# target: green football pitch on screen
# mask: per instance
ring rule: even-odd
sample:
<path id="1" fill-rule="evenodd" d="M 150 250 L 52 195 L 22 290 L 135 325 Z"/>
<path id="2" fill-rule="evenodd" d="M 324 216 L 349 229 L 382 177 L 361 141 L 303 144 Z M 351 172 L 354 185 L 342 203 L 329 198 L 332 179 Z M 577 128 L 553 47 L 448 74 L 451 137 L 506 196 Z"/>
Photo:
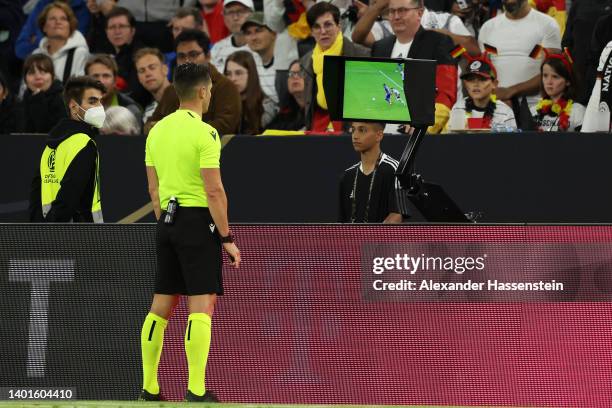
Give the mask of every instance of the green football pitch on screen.
<path id="1" fill-rule="evenodd" d="M 405 122 L 411 120 L 403 85 L 403 78 L 404 64 L 392 62 L 358 61 L 347 60 L 345 64 L 343 118 L 366 119 L 385 121 L 400 121 Z"/>

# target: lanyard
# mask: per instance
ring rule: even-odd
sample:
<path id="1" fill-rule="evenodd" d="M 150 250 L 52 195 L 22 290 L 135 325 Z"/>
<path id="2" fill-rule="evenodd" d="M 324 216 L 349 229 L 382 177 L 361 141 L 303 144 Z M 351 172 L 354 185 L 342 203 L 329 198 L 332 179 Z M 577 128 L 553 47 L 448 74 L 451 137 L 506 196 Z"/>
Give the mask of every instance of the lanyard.
<path id="1" fill-rule="evenodd" d="M 374 183 L 378 167 L 382 158 L 382 152 L 381 152 L 376 162 L 375 167 L 372 173 L 372 177 L 370 182 L 367 202 L 365 212 L 365 218 L 364 222 L 367 223 L 369 218 L 369 213 L 371 197 Z M 351 223 L 356 223 L 357 196 L 357 181 L 360 170 L 359 167 L 357 167 L 352 190 L 351 197 L 352 198 Z"/>

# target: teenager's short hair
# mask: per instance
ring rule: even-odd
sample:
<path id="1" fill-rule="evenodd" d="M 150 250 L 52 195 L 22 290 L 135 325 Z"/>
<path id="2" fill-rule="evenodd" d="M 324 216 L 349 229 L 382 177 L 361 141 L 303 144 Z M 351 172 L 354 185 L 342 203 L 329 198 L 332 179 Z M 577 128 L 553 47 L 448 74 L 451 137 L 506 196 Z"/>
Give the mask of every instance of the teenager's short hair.
<path id="1" fill-rule="evenodd" d="M 211 85 L 211 80 L 209 70 L 207 65 L 201 65 L 190 62 L 179 66 L 175 69 L 173 85 L 180 100 L 187 100 L 191 99 L 195 96 L 196 88 L 201 85 Z"/>
<path id="2" fill-rule="evenodd" d="M 68 106 L 70 100 L 74 100 L 81 105 L 85 90 L 90 89 L 99 89 L 104 95 L 106 92 L 106 88 L 101 82 L 88 76 L 75 76 L 77 77 L 72 77 L 65 83 L 63 96 L 65 105 Z"/>

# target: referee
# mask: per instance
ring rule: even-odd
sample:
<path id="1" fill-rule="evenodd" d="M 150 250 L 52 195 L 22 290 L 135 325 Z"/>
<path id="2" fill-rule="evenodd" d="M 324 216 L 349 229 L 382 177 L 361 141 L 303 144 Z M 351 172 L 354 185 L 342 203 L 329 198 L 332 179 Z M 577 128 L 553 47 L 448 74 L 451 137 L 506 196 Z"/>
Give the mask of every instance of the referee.
<path id="1" fill-rule="evenodd" d="M 211 321 L 217 296 L 223 294 L 221 245 L 226 250 L 233 266 L 238 268 L 241 260 L 239 251 L 229 230 L 227 211 L 227 200 L 220 174 L 220 137 L 215 129 L 201 120 L 202 114 L 207 111 L 211 96 L 212 83 L 207 66 L 188 63 L 176 67 L 174 84 L 180 103 L 178 110 L 159 121 L 151 130 L 146 141 L 146 166 L 149 190 L 157 220 L 156 248 L 157 252 L 157 272 L 154 297 L 150 311 L 144 322 L 141 334 L 143 373 L 143 388 L 140 400 L 154 401 L 160 399 L 157 370 L 161 354 L 165 327 L 181 294 L 188 296 L 189 315 L 185 337 L 185 347 L 189 372 L 185 401 L 218 401 L 214 393 L 205 389 L 205 371 L 211 340 Z"/>

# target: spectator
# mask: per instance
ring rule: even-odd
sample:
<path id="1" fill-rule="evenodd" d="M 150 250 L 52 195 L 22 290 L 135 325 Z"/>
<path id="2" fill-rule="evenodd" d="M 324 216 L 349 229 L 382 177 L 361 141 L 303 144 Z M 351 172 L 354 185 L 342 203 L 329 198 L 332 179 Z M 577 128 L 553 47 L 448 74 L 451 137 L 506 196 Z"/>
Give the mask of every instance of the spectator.
<path id="1" fill-rule="evenodd" d="M 593 89 L 597 76 L 597 69 L 600 62 L 600 57 L 605 47 L 612 39 L 612 13 L 598 19 L 592 34 L 590 45 L 586 60 L 586 73 L 583 66 L 579 66 L 575 59 L 573 67 L 576 71 L 575 74 L 579 79 L 584 79 L 585 88 L 579 98 L 579 101 L 586 103 L 589 99 L 591 90 Z"/>
<path id="2" fill-rule="evenodd" d="M 207 31 L 200 13 L 198 9 L 191 7 L 184 7 L 178 9 L 171 21 L 173 40 L 185 29 L 192 29 L 201 30 L 206 33 Z M 165 58 L 167 62 L 168 70 L 168 79 L 170 80 L 176 64 L 176 53 L 172 51 L 165 54 Z"/>
<path id="3" fill-rule="evenodd" d="M 250 51 L 246 43 L 246 39 L 241 30 L 242 26 L 254 11 L 253 0 L 224 0 L 223 18 L 226 26 L 231 34 L 215 44 L 211 51 L 211 62 L 218 71 L 223 71 L 225 64 L 225 59 L 231 54 L 237 51 Z"/>
<path id="4" fill-rule="evenodd" d="M 424 8 L 420 23 L 425 29 L 439 32 L 448 36 L 452 39 L 455 44 L 463 47 L 472 55 L 480 55 L 480 50 L 476 40 L 466 27 L 459 17 L 445 12 L 435 12 Z M 389 4 L 389 0 L 376 0 L 377 8 L 367 8 L 363 16 L 356 25 L 352 35 L 352 41 L 371 47 L 374 42 L 393 34 L 392 28 L 388 20 L 378 21 L 379 14 L 384 13 L 386 8 Z"/>
<path id="5" fill-rule="evenodd" d="M 0 135 L 12 133 L 18 131 L 17 114 L 17 102 L 9 86 L 9 84 L 4 75 L 0 71 Z"/>
<path id="6" fill-rule="evenodd" d="M 135 19 L 135 25 L 138 35 L 145 46 L 158 48 L 164 53 L 172 51 L 173 47 L 173 39 L 168 25 L 178 8 L 183 7 L 194 7 L 198 0 L 119 0 L 118 5 L 131 11 Z"/>
<path id="7" fill-rule="evenodd" d="M 223 0 L 199 0 L 199 5 L 201 9 L 201 14 L 206 23 L 211 44 L 214 44 L 231 34 L 224 22 L 223 15 Z"/>
<path id="8" fill-rule="evenodd" d="M 153 113 L 157 107 L 159 102 L 170 83 L 167 77 L 168 72 L 168 68 L 165 63 L 163 54 L 157 48 L 142 48 L 135 53 L 134 57 L 134 61 L 137 71 L 139 80 L 141 84 L 153 97 L 153 101 L 145 107 L 142 121 L 146 122 Z"/>
<path id="9" fill-rule="evenodd" d="M 525 96 L 530 108 L 536 105 L 539 99 L 537 94 L 540 86 L 540 76 L 539 71 L 541 63 L 538 59 L 532 57 L 540 46 L 557 53 L 560 49 L 560 32 L 559 27 L 555 20 L 551 17 L 531 8 L 526 0 L 503 0 L 505 12 L 488 21 L 482 26 L 479 37 L 479 41 L 482 50 L 492 53 L 491 59 L 497 70 L 500 86 L 496 91 L 499 99 L 506 101 L 513 109 L 518 119 L 520 110 L 520 100 Z"/>
<path id="10" fill-rule="evenodd" d="M 55 76 L 62 81 L 66 81 L 71 76 L 83 75 L 85 62 L 89 55 L 89 49 L 84 37 L 77 29 L 77 21 L 75 16 L 71 9 L 66 3 L 60 1 L 56 1 L 47 5 L 38 17 L 38 25 L 45 36 L 41 41 L 38 48 L 33 51 L 33 54 L 44 54 L 51 57 L 54 67 Z"/>
<path id="11" fill-rule="evenodd" d="M 210 63 L 210 57 L 209 48 L 210 42 L 206 34 L 197 30 L 185 30 L 176 38 L 177 65 L 192 62 L 198 64 L 208 64 L 212 83 L 212 93 L 208 111 L 204 114 L 202 119 L 213 127 L 222 135 L 236 133 L 240 125 L 241 111 L 241 100 L 239 92 L 231 81 L 216 70 Z M 145 125 L 146 134 L 157 121 L 178 109 L 180 101 L 172 84 L 166 89 L 158 106 Z"/>
<path id="12" fill-rule="evenodd" d="M 496 72 L 495 68 L 486 56 L 472 58 L 468 58 L 468 68 L 461 78 L 468 95 L 465 99 L 460 100 L 453 106 L 448 123 L 447 130 L 453 131 L 471 129 L 490 129 L 500 125 L 516 128 L 516 123 L 512 109 L 504 103 L 495 99 L 495 89 L 497 85 Z"/>
<path id="13" fill-rule="evenodd" d="M 105 86 L 106 90 L 101 102 L 104 108 L 107 109 L 113 106 L 122 106 L 127 108 L 140 123 L 142 120 L 142 112 L 140 106 L 131 98 L 117 89 L 116 84 L 118 68 L 114 60 L 109 56 L 105 54 L 96 54 L 88 60 L 85 67 L 86 75 L 99 81 Z"/>
<path id="14" fill-rule="evenodd" d="M 242 31 L 245 35 L 248 46 L 251 52 L 255 52 L 259 56 L 262 63 L 257 68 L 259 79 L 263 92 L 278 106 L 279 98 L 275 87 L 276 79 L 276 62 L 275 53 L 276 33 L 263 23 L 263 15 L 257 12 L 252 14 L 242 27 Z M 297 47 L 295 50 L 295 58 L 297 58 Z"/>
<path id="15" fill-rule="evenodd" d="M 573 71 L 571 58 L 566 53 L 561 54 L 548 54 L 541 67 L 541 80 L 540 84 L 542 97 L 532 111 L 537 124 L 537 131 L 579 131 L 582 125 L 585 109 L 583 105 L 574 102 L 578 87 Z"/>
<path id="16" fill-rule="evenodd" d="M 12 0 L 0 0 L 0 74 L 4 74 L 4 78 L 8 84 L 8 88 L 12 93 L 17 91 L 19 81 L 21 77 L 21 60 L 17 58 L 15 54 L 16 42 L 25 19 L 20 2 Z M 31 47 L 34 49 L 35 45 Z"/>
<path id="17" fill-rule="evenodd" d="M 340 14 L 339 9 L 335 6 L 326 2 L 314 4 L 307 12 L 307 20 L 316 44 L 314 49 L 302 57 L 301 64 L 306 73 L 304 94 L 305 102 L 305 117 L 306 127 L 311 130 L 324 132 L 330 130 L 330 126 L 337 131 L 342 130 L 342 123 L 331 123 L 323 87 L 323 59 L 325 55 L 341 56 L 369 56 L 369 50 L 353 43 L 342 35 L 339 24 Z"/>
<path id="18" fill-rule="evenodd" d="M 55 76 L 53 62 L 49 56 L 42 54 L 33 54 L 24 61 L 23 72 L 26 88 L 23 98 L 18 107 L 18 131 L 26 133 L 47 133 L 62 119 L 67 117 L 67 113 L 62 96 L 63 89 L 62 84 Z"/>
<path id="19" fill-rule="evenodd" d="M 136 33 L 136 23 L 132 14 L 129 10 L 122 7 L 114 7 L 107 16 L 106 27 L 106 33 L 111 46 L 105 53 L 112 55 L 117 63 L 118 69 L 117 82 L 116 86 L 119 90 L 130 94 L 131 98 L 142 106 L 146 106 L 151 100 L 150 94 L 140 85 L 132 57 L 135 51 L 144 47 L 143 43 L 135 37 Z"/>
<path id="20" fill-rule="evenodd" d="M 103 125 L 99 132 L 103 134 L 111 134 L 125 136 L 135 136 L 140 134 L 141 124 L 128 109 L 122 106 L 112 106 L 106 110 L 106 117 Z"/>
<path id="21" fill-rule="evenodd" d="M 591 94 L 585 114 L 582 128 L 582 132 L 612 132 L 612 118 L 610 113 L 612 109 L 612 39 L 602 51 L 597 69 L 597 78 Z"/>
<path id="22" fill-rule="evenodd" d="M 436 31 L 425 30 L 420 23 L 423 12 L 423 5 L 422 0 L 390 0 L 388 12 L 391 25 L 395 35 L 383 39 L 374 43 L 372 47 L 372 56 L 379 57 L 427 59 L 437 61 L 436 79 L 435 122 L 429 129 L 429 133 L 439 133 L 444 127 L 449 117 L 450 111 L 457 98 L 457 70 L 455 62 L 450 55 L 454 45 L 449 37 Z M 378 10 L 378 15 L 382 12 L 384 4 L 377 2 L 375 6 Z M 398 132 L 400 128 L 396 126 L 384 130 L 387 132 Z"/>
<path id="23" fill-rule="evenodd" d="M 89 29 L 86 36 L 90 51 L 93 53 L 99 53 L 108 52 L 113 48 L 106 34 L 106 24 L 107 16 L 116 5 L 116 0 L 87 0 L 87 7 L 91 16 L 91 21 Z"/>
<path id="24" fill-rule="evenodd" d="M 589 79 L 587 67 L 592 67 L 591 73 L 594 75 L 599 57 L 607 41 L 600 45 L 599 50 L 594 52 L 590 46 L 594 30 L 596 26 L 595 22 L 602 16 L 612 13 L 612 0 L 580 0 L 578 1 L 572 1 L 563 35 L 562 46 L 568 48 L 574 60 L 574 65 L 575 73 L 578 78 L 587 79 L 585 84 L 590 85 L 583 90 L 588 92 L 580 98 L 582 102 L 586 102 L 589 97 L 588 93 L 592 88 L 595 78 L 593 77 Z"/>
<path id="25" fill-rule="evenodd" d="M 300 65 L 299 59 L 290 64 L 287 82 L 288 91 L 291 96 L 286 105 L 281 107 L 278 113 L 267 127 L 268 129 L 289 130 L 303 130 L 305 127 L 305 120 L 304 115 L 305 111 L 304 88 L 304 78 L 305 74 Z"/>
<path id="26" fill-rule="evenodd" d="M 242 119 L 238 133 L 255 135 L 261 133 L 262 129 L 269 123 L 276 113 L 276 104 L 262 91 L 259 80 L 254 60 L 251 54 L 246 51 L 239 51 L 232 54 L 226 59 L 225 74 L 236 86 L 241 96 L 242 102 Z"/>
<path id="27" fill-rule="evenodd" d="M 55 0 L 38 0 L 35 6 L 29 14 L 25 23 L 21 29 L 15 45 L 15 55 L 23 61 L 37 48 L 44 36 L 40 25 L 37 21 L 44 8 Z M 77 28 L 81 34 L 87 33 L 90 25 L 90 14 L 87 9 L 85 0 L 73 0 L 69 1 L 65 0 L 59 2 L 64 3 L 70 7 L 76 18 L 78 26 Z"/>

